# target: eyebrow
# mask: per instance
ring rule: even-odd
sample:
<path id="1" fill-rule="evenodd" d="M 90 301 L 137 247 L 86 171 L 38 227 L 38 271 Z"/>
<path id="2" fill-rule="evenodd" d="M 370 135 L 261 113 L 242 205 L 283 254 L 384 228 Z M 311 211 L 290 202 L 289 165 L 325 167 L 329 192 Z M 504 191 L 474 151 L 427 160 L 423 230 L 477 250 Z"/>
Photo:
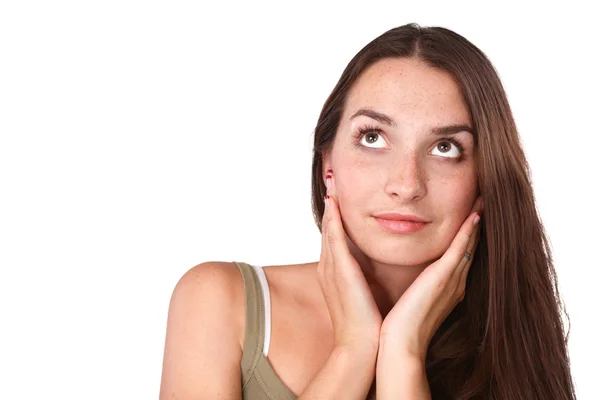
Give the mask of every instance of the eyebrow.
<path id="1" fill-rule="evenodd" d="M 393 118 L 385 114 L 381 113 L 369 108 L 361 108 L 349 118 L 351 120 L 359 116 L 365 116 L 373 119 L 383 124 L 384 124 L 396 127 L 397 125 Z M 450 124 L 452 125 L 441 126 L 432 128 L 431 133 L 434 135 L 449 135 L 459 133 L 459 132 L 466 131 L 473 134 L 473 129 L 469 125 L 463 124 Z"/>

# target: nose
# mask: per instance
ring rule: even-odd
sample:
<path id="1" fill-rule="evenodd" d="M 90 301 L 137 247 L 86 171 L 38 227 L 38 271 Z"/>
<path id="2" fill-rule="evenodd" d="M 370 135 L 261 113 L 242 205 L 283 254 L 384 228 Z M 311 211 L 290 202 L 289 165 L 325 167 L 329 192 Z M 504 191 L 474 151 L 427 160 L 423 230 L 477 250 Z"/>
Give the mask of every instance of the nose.
<path id="1" fill-rule="evenodd" d="M 386 192 L 392 197 L 396 197 L 399 201 L 406 202 L 414 201 L 424 197 L 427 192 L 423 172 L 416 155 L 405 155 L 391 163 L 385 188 Z"/>

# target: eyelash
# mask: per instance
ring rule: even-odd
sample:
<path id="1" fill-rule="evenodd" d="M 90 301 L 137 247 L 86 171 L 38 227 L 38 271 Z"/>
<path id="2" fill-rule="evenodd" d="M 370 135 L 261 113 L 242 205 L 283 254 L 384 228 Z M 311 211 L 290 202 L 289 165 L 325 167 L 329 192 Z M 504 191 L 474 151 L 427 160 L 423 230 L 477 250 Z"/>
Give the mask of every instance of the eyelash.
<path id="1" fill-rule="evenodd" d="M 375 134 L 380 135 L 381 130 L 373 126 L 368 126 L 368 125 L 358 129 L 358 133 L 355 136 L 355 145 L 360 148 L 370 148 L 359 143 L 362 137 L 368 134 Z M 438 142 L 449 142 L 456 146 L 460 152 L 460 155 L 457 157 L 444 157 L 452 160 L 457 161 L 461 161 L 464 157 L 464 146 L 460 140 L 456 138 L 448 137 L 442 137 Z"/>

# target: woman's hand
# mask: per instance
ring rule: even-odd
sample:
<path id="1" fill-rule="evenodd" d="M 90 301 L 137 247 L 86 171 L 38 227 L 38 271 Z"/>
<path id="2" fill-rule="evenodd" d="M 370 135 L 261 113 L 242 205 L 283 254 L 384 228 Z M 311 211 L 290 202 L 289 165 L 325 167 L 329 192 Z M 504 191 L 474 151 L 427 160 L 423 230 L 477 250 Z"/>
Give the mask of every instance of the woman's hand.
<path id="1" fill-rule="evenodd" d="M 375 356 L 378 346 L 382 317 L 360 266 L 351 254 L 347 245 L 346 236 L 342 223 L 337 202 L 334 195 L 332 172 L 328 170 L 327 187 L 328 197 L 322 222 L 322 246 L 320 260 L 317 269 L 319 282 L 329 309 L 334 331 L 334 346 L 343 348 L 373 350 Z"/>
<path id="2" fill-rule="evenodd" d="M 424 362 L 429 344 L 432 337 L 443 321 L 464 297 L 467 277 L 480 236 L 480 224 L 476 222 L 483 211 L 483 200 L 480 195 L 475 203 L 473 208 L 449 247 L 442 257 L 427 267 L 408 288 L 387 315 L 382 325 L 380 336 L 380 343 L 386 343 L 382 348 L 395 352 L 397 356 L 403 356 L 414 357 Z M 467 258 L 466 251 L 472 256 Z"/>

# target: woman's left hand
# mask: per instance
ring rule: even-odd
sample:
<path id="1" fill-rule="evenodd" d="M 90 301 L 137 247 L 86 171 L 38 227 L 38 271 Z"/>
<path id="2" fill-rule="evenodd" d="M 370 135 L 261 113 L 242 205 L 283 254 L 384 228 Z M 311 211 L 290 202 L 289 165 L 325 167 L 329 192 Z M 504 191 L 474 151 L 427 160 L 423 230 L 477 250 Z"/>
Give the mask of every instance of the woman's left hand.
<path id="1" fill-rule="evenodd" d="M 474 224 L 475 219 L 483 212 L 483 200 L 481 195 L 475 203 L 471 213 L 463 224 L 447 250 L 441 258 L 428 266 L 424 270 L 403 294 L 384 319 L 380 333 L 380 343 L 384 344 L 384 348 L 393 349 L 411 357 L 415 357 L 424 362 L 430 341 L 437 329 L 458 303 L 464 299 L 467 277 L 479 239 L 480 227 L 479 223 Z M 468 259 L 466 256 L 467 251 L 472 255 Z"/>

